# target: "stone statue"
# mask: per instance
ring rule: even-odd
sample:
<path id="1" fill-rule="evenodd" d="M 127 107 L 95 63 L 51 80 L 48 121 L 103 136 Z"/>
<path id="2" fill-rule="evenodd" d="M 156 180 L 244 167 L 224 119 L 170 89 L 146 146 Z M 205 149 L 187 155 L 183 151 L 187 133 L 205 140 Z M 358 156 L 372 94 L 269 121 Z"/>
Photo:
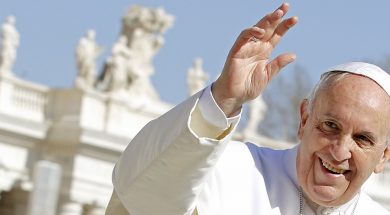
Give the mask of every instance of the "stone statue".
<path id="1" fill-rule="evenodd" d="M 150 78 L 154 73 L 154 68 L 152 62 L 155 55 L 164 43 L 162 35 L 173 23 L 173 17 L 165 12 L 162 8 L 152 9 L 139 6 L 133 6 L 124 17 L 122 29 L 119 39 L 112 48 L 112 54 L 107 60 L 102 73 L 99 78 L 97 86 L 99 90 L 110 92 L 113 97 L 120 98 L 131 98 L 131 103 L 140 106 L 154 100 L 159 99 L 157 92 L 152 86 Z"/>
<path id="2" fill-rule="evenodd" d="M 128 88 L 129 78 L 128 72 L 129 68 L 129 60 L 131 56 L 131 52 L 127 45 L 127 38 L 124 36 L 120 36 L 116 43 L 112 46 L 112 52 L 111 56 L 107 59 L 106 63 L 106 67 L 103 73 L 102 81 L 104 90 L 111 92 L 121 90 L 125 90 Z"/>
<path id="3" fill-rule="evenodd" d="M 135 96 L 142 96 L 157 100 L 158 96 L 150 81 L 150 76 L 154 74 L 154 68 L 152 62 L 155 55 L 164 43 L 164 40 L 162 35 L 173 23 L 173 16 L 169 15 L 162 8 L 152 9 L 133 5 L 123 19 L 122 35 L 126 36 L 128 41 L 128 46 L 133 54 L 129 60 L 129 76 L 131 81 L 128 92 Z"/>
<path id="4" fill-rule="evenodd" d="M 194 60 L 193 67 L 189 69 L 188 68 L 187 76 L 187 80 L 189 95 L 190 96 L 194 94 L 202 89 L 206 86 L 206 83 L 209 78 L 209 75 L 203 71 L 202 64 L 202 59 L 200 58 L 198 58 Z"/>
<path id="5" fill-rule="evenodd" d="M 81 88 L 85 88 L 85 87 L 89 88 L 93 87 L 95 81 L 96 71 L 96 58 L 100 55 L 102 51 L 102 47 L 98 45 L 95 41 L 95 37 L 96 35 L 94 30 L 87 30 L 85 37 L 80 39 L 76 49 L 76 63 L 78 71 L 78 75 L 75 83 L 77 87 Z"/>
<path id="6" fill-rule="evenodd" d="M 147 33 L 141 29 L 138 29 L 134 32 L 132 44 L 129 49 L 134 53 L 129 61 L 129 76 L 131 79 L 131 83 L 129 83 L 129 90 L 132 95 L 143 96 L 148 97 L 152 99 L 157 99 L 158 95 L 152 85 L 150 81 L 150 76 L 154 74 L 154 68 L 152 64 L 152 60 L 158 49 L 162 46 L 163 42 L 162 37 L 155 37 Z"/>
<path id="7" fill-rule="evenodd" d="M 0 74 L 10 74 L 12 69 L 12 67 L 16 58 L 17 47 L 19 46 L 20 38 L 19 34 L 16 29 L 15 27 L 15 23 L 16 21 L 14 16 L 8 16 L 5 22 L 2 26 L 1 33 L 0 56 Z"/>
<path id="8" fill-rule="evenodd" d="M 266 103 L 264 101 L 261 96 L 260 96 L 255 99 L 249 102 L 249 114 L 248 120 L 246 126 L 243 131 L 244 134 L 256 134 L 261 121 L 263 120 L 267 109 Z"/>
<path id="9" fill-rule="evenodd" d="M 173 24 L 175 18 L 171 15 L 166 13 L 164 9 L 162 8 L 153 9 L 135 5 L 135 6 L 130 7 L 127 13 L 123 18 L 122 22 L 123 22 L 122 34 L 127 36 L 129 40 L 129 44 L 133 40 L 132 36 L 134 31 L 137 29 L 143 29 L 145 32 L 158 34 L 157 36 L 164 34 Z"/>

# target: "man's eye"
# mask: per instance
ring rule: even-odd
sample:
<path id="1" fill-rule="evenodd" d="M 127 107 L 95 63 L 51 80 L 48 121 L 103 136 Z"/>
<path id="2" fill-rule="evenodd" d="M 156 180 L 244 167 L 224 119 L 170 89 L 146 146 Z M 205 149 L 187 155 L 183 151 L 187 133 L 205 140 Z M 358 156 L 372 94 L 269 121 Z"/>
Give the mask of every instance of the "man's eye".
<path id="1" fill-rule="evenodd" d="M 326 131 L 333 131 L 338 129 L 337 123 L 336 125 L 335 123 L 330 121 L 327 121 L 323 123 L 323 129 Z"/>
<path id="2" fill-rule="evenodd" d="M 373 144 L 372 140 L 368 137 L 364 135 L 356 135 L 354 139 L 360 144 L 358 145 L 365 146 L 369 146 L 373 145 Z"/>
<path id="3" fill-rule="evenodd" d="M 371 140 L 367 137 L 363 135 L 358 135 L 356 138 L 360 140 L 366 141 L 370 141 Z"/>

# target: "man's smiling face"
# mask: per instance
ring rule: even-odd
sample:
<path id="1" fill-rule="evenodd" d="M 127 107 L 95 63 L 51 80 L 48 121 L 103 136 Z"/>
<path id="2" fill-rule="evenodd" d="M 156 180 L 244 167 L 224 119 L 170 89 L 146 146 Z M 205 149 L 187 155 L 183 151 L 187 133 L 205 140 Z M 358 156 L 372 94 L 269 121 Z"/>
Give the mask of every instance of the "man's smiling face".
<path id="1" fill-rule="evenodd" d="M 319 91 L 311 109 L 309 109 L 307 100 L 301 104 L 301 121 L 298 136 L 301 141 L 297 159 L 297 173 L 299 183 L 307 197 L 317 204 L 325 206 L 335 206 L 343 204 L 350 200 L 360 189 L 362 185 L 372 173 L 382 171 L 387 160 L 390 156 L 390 148 L 386 145 L 390 135 L 390 124 L 388 120 L 390 116 L 390 99 L 387 93 L 373 81 L 363 76 L 348 74 L 342 79 Z"/>

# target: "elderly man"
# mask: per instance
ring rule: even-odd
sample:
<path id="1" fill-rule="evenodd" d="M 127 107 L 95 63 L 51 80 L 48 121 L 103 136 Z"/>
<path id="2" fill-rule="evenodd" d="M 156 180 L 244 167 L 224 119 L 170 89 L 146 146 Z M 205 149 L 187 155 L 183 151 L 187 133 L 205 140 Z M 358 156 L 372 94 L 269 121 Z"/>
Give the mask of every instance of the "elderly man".
<path id="1" fill-rule="evenodd" d="M 279 70 L 295 59 L 294 55 L 289 53 L 283 54 L 270 61 L 269 57 L 273 49 L 288 30 L 297 23 L 297 18 L 293 17 L 281 20 L 288 10 L 288 4 L 283 4 L 280 8 L 264 17 L 254 26 L 243 31 L 237 39 L 228 56 L 221 76 L 210 86 L 144 127 L 128 146 L 117 164 L 113 173 L 114 192 L 106 214 L 155 215 L 189 215 L 193 214 L 206 215 L 311 214 L 390 214 L 361 191 L 361 187 L 373 171 L 377 173 L 381 172 L 390 156 L 390 125 L 387 120 L 390 116 L 390 76 L 378 67 L 364 63 L 349 63 L 337 66 L 325 73 L 309 98 L 303 101 L 300 108 L 301 119 L 298 135 L 300 142 L 296 147 L 286 150 L 274 150 L 258 147 L 253 144 L 231 141 L 232 135 L 240 118 L 241 108 L 244 103 L 257 97 Z"/>

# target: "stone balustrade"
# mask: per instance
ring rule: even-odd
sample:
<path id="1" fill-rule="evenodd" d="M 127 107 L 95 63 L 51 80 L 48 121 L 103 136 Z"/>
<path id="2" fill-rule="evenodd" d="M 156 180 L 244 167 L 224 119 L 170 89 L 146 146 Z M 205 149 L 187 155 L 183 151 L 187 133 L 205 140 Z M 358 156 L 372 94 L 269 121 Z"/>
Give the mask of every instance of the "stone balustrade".
<path id="1" fill-rule="evenodd" d="M 0 78 L 0 96 L 1 100 L 0 105 L 0 112 L 7 115 L 24 119 L 29 120 L 27 121 L 41 122 L 45 121 L 47 108 L 47 104 L 49 92 L 50 88 L 36 84 L 19 79 L 13 76 L 4 76 Z"/>

